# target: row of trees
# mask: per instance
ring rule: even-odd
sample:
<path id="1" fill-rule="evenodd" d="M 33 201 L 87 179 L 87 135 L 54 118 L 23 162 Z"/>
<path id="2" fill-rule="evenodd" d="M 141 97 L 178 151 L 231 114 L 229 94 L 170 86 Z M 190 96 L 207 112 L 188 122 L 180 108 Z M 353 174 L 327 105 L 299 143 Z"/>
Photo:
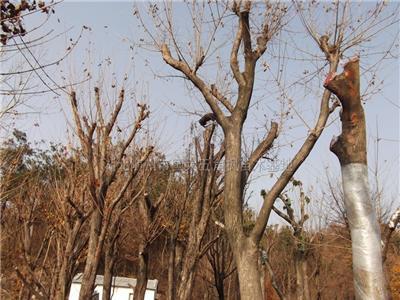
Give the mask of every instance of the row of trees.
<path id="1" fill-rule="evenodd" d="M 193 41 L 182 41 L 172 4 L 150 4 L 148 14 L 136 8 L 134 12 L 149 40 L 165 62 L 194 87 L 193 95 L 203 99 L 211 111 L 201 119 L 202 129 L 195 131 L 180 166 L 166 163 L 163 154 L 152 145 L 151 133 L 142 129 L 150 114 L 148 105 L 138 102 L 136 114 L 128 115 L 130 125 L 122 130 L 118 126 L 128 107 L 125 88 L 121 87 L 109 107 L 105 89 L 101 84 L 89 92 L 89 104 L 78 89 L 67 92 L 75 138 L 67 145 L 53 145 L 50 150 L 39 150 L 30 145 L 25 134 L 17 130 L 2 149 L 1 226 L 5 236 L 2 242 L 2 261 L 6 261 L 3 274 L 3 296 L 12 299 L 67 299 L 73 276 L 79 271 L 83 272 L 80 300 L 90 299 L 93 293 L 96 275 L 102 272 L 105 281 L 103 299 L 111 299 L 112 275 L 124 273 L 138 278 L 134 299 L 143 299 L 149 275 L 165 282 L 164 295 L 169 299 L 192 299 L 197 292 L 195 282 L 214 287 L 219 299 L 269 299 L 273 297 L 302 299 L 329 298 L 325 283 L 330 269 L 323 252 L 332 245 L 330 237 L 333 233 L 346 236 L 351 232 L 355 288 L 342 295 L 346 298 L 354 295 L 359 299 L 387 299 L 388 290 L 382 260 L 390 252 L 389 263 L 398 257 L 398 245 L 388 246 L 400 217 L 395 215 L 385 233 L 385 249 L 381 254 L 379 223 L 374 213 L 375 207 L 369 196 L 367 172 L 365 121 L 361 101 L 359 58 L 349 61 L 341 75 L 336 75 L 340 60 L 396 22 L 397 12 L 385 13 L 385 2 L 355 16 L 351 3 L 315 4 L 237 1 L 230 3 L 185 3 L 191 14 Z M 328 118 L 342 105 L 342 136 L 330 147 L 340 160 L 343 176 L 346 227 L 332 226 L 322 229 L 306 229 L 306 222 L 310 218 L 306 208 L 311 199 L 303 191 L 303 183 L 292 178 L 310 154 L 328 124 Z M 296 108 L 282 78 L 282 65 L 264 60 L 270 45 L 290 36 L 284 32 L 294 16 L 304 26 L 304 30 L 314 43 L 316 52 L 308 59 L 317 65 L 314 75 L 326 69 L 329 73 L 323 87 L 319 80 L 319 111 L 313 125 L 308 125 Z M 257 164 L 264 159 L 273 159 L 267 156 L 287 128 L 288 116 L 297 115 L 307 128 L 305 137 L 290 161 L 269 187 L 260 191 L 261 209 L 256 213 L 246 205 L 246 192 Z M 265 129 L 264 137 L 249 150 L 245 135 L 254 98 L 259 96 L 256 86 L 260 83 L 258 75 L 268 70 L 273 77 L 271 88 L 278 91 L 281 110 Z M 333 19 L 325 29 L 316 31 L 308 14 L 323 11 Z M 266 227 L 272 211 L 290 224 L 289 228 L 279 229 Z M 235 30 L 231 41 L 220 43 L 226 28 Z M 152 264 L 160 255 L 163 259 L 166 252 L 167 259 L 156 271 Z M 267 59 L 285 58 L 286 52 L 276 54 L 272 50 Z M 391 279 L 397 284 L 392 264 L 388 264 Z M 3 44 L 13 37 L 26 34 L 12 31 Z M 294 82 L 294 86 L 308 80 L 306 75 Z M 279 258 L 277 250 L 282 248 L 287 256 Z M 344 239 L 333 245 L 349 246 Z M 299 216 L 295 213 L 294 202 L 299 203 Z M 287 190 L 291 188 L 299 192 L 293 197 Z M 390 48 L 381 59 L 390 55 Z"/>
<path id="2" fill-rule="evenodd" d="M 214 129 L 212 125 L 204 133 L 203 141 L 197 137 L 181 165 L 167 163 L 159 152 L 149 155 L 147 163 L 128 187 L 124 196 L 116 206 L 109 221 L 103 218 L 101 228 L 98 232 L 99 240 L 104 239 L 95 273 L 104 275 L 103 299 L 110 299 L 113 275 L 137 277 L 135 299 L 143 299 L 147 278 L 159 279 L 159 294 L 161 298 L 178 299 L 185 297 L 205 297 L 209 299 L 239 299 L 238 272 L 223 224 L 221 170 L 215 167 L 225 150 L 214 151 L 211 140 Z M 29 144 L 23 132 L 15 131 L 14 136 L 1 149 L 3 179 L 1 224 L 2 234 L 2 298 L 7 299 L 66 299 L 75 273 L 84 272 L 88 261 L 92 211 L 96 204 L 90 200 L 87 188 L 89 177 L 86 171 L 86 160 L 81 152 L 68 150 L 65 146 L 55 145 L 49 150 L 41 150 Z M 345 203 L 340 189 L 327 186 L 325 197 L 307 194 L 301 181 L 291 180 L 287 189 L 279 197 L 282 207 L 278 203 L 272 208 L 289 226 L 268 226 L 263 234 L 258 251 L 259 279 L 266 299 L 329 299 L 336 296 L 345 299 L 351 299 L 355 292 L 351 283 L 351 243 L 347 217 L 343 216 L 321 228 L 313 228 L 306 226 L 314 212 L 313 204 L 323 200 L 339 210 Z M 398 297 L 399 279 L 399 237 L 394 230 L 399 221 L 398 212 L 390 221 L 387 213 L 381 221 L 385 244 L 386 276 L 394 298 Z M 130 177 L 130 169 L 137 164 L 139 152 L 126 154 L 130 161 L 110 189 L 109 199 L 117 199 L 121 188 Z M 245 207 L 244 230 L 249 233 L 255 225 L 255 211 Z M 333 211 L 322 209 L 326 219 L 330 218 Z"/>

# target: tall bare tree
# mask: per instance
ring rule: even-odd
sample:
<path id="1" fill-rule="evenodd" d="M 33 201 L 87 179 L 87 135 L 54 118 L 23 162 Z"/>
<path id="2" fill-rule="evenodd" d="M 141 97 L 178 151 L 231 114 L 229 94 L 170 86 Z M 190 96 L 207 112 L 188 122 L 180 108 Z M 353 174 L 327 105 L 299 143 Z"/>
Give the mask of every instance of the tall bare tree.
<path id="1" fill-rule="evenodd" d="M 217 152 L 213 139 L 216 129 L 215 124 L 211 124 L 204 131 L 201 138 L 196 136 L 188 149 L 186 158 L 175 170 L 176 174 L 172 176 L 171 191 L 166 201 L 165 216 L 166 231 L 168 235 L 169 260 L 168 265 L 168 299 L 191 299 L 196 275 L 200 260 L 207 252 L 211 245 L 218 239 L 217 235 L 207 235 L 210 218 L 216 206 L 220 203 L 223 186 L 222 173 L 219 167 L 220 163 L 224 156 L 224 150 L 223 145 Z"/>
<path id="2" fill-rule="evenodd" d="M 258 246 L 269 218 L 273 204 L 289 182 L 292 177 L 308 156 L 327 125 L 328 117 L 340 103 L 336 101 L 330 104 L 331 94 L 330 90 L 323 90 L 320 102 L 320 109 L 314 125 L 308 126 L 308 133 L 299 149 L 263 197 L 263 202 L 253 229 L 247 233 L 243 228 L 243 208 L 244 188 L 248 182 L 249 176 L 258 162 L 271 147 L 278 134 L 278 123 L 272 121 L 269 131 L 247 159 L 242 157 L 243 143 L 243 129 L 250 109 L 255 88 L 257 64 L 271 42 L 288 22 L 285 18 L 290 8 L 284 3 L 268 2 L 257 4 L 248 1 L 236 1 L 231 4 L 227 3 L 192 3 L 187 5 L 192 14 L 193 32 L 194 39 L 186 44 L 179 42 L 179 31 L 174 21 L 174 11 L 171 3 L 167 3 L 161 10 L 157 4 L 150 5 L 149 14 L 153 19 L 159 35 L 153 33 L 144 22 L 140 12 L 134 11 L 166 62 L 192 84 L 205 100 L 212 112 L 200 120 L 203 126 L 214 119 L 223 129 L 226 153 L 225 158 L 224 189 L 224 218 L 226 231 L 238 270 L 241 299 L 262 299 L 263 294 L 260 282 L 260 273 L 258 264 L 259 256 Z M 370 11 L 371 16 L 364 16 L 362 26 L 353 26 L 353 32 L 349 31 L 348 3 L 342 6 L 334 4 L 326 10 L 335 16 L 333 25 L 323 33 L 310 25 L 310 20 L 304 16 L 304 9 L 300 4 L 295 2 L 294 7 L 309 34 L 322 52 L 325 65 L 330 72 L 335 72 L 345 51 L 360 44 L 376 34 L 374 30 L 380 30 L 389 24 L 393 24 L 393 14 L 382 20 L 378 17 L 384 6 L 378 6 Z M 218 44 L 217 31 L 225 26 L 231 9 L 237 21 L 236 33 L 232 40 L 229 60 L 230 74 L 215 83 L 208 82 L 209 76 L 201 72 L 207 61 L 223 43 Z M 213 64 L 222 64 L 220 57 L 225 55 L 225 51 L 218 52 Z M 262 19 L 261 24 L 256 22 L 259 15 Z M 257 5 L 260 11 L 252 10 Z M 268 70 L 268 63 L 264 62 L 264 66 Z M 227 81 L 231 90 L 225 86 Z"/>
<path id="3" fill-rule="evenodd" d="M 88 237 L 84 229 L 92 209 L 86 200 L 88 194 L 86 187 L 88 177 L 85 168 L 78 151 L 74 154 L 62 152 L 57 155 L 56 160 L 60 167 L 53 172 L 52 179 L 52 185 L 54 192 L 54 196 L 51 203 L 51 213 L 49 217 L 49 222 L 54 230 L 55 246 L 55 252 L 57 259 L 52 287 L 51 296 L 58 299 L 67 299 L 68 297 L 73 277 L 79 265 L 79 259 L 84 255 L 84 249 L 87 245 Z"/>
<path id="4" fill-rule="evenodd" d="M 89 299 L 92 295 L 96 276 L 106 236 L 114 210 L 118 204 L 123 198 L 127 190 L 148 158 L 152 151 L 153 147 L 144 147 L 134 158 L 134 165 L 126 174 L 122 168 L 129 147 L 134 145 L 134 140 L 149 112 L 146 104 L 138 104 L 139 111 L 126 139 L 117 146 L 113 145 L 111 133 L 116 127 L 116 122 L 122 108 L 125 98 L 125 90 L 121 89 L 114 108 L 111 112 L 110 116 L 106 121 L 101 99 L 100 90 L 96 86 L 94 93 L 95 114 L 94 119 L 90 121 L 86 115 L 79 110 L 79 106 L 75 91 L 70 92 L 70 105 L 72 110 L 76 132 L 82 148 L 82 153 L 86 160 L 86 168 L 89 178 L 87 188 L 93 210 L 90 217 L 90 230 L 87 254 L 80 293 L 80 300 Z M 118 193 L 108 194 L 109 190 L 112 185 L 121 174 L 125 177 Z"/>
<path id="5" fill-rule="evenodd" d="M 223 190 L 221 178 L 221 173 L 218 168 L 219 164 L 225 153 L 223 145 L 220 150 L 216 151 L 212 139 L 215 129 L 215 125 L 211 124 L 204 132 L 203 137 L 203 144 L 202 146 L 199 138 L 195 138 L 196 158 L 194 162 L 195 168 L 194 177 L 195 181 L 188 208 L 190 215 L 188 234 L 186 238 L 186 244 L 182 264 L 182 268 L 177 290 L 177 297 L 180 299 L 190 299 L 196 272 L 200 258 L 206 253 L 208 249 L 215 241 L 215 237 L 210 239 L 209 242 L 205 241 L 205 235 L 211 214 L 217 203 Z"/>
<path id="6" fill-rule="evenodd" d="M 241 295 L 244 299 L 262 299 L 262 291 L 258 264 L 259 256 L 258 246 L 269 217 L 273 203 L 288 183 L 292 176 L 308 155 L 324 128 L 329 115 L 332 110 L 329 106 L 330 92 L 326 91 L 321 99 L 321 111 L 315 126 L 311 131 L 303 145 L 273 186 L 264 196 L 264 202 L 254 227 L 249 234 L 244 232 L 243 225 L 243 194 L 249 175 L 259 161 L 271 147 L 278 134 L 278 124 L 273 122 L 268 133 L 246 161 L 242 161 L 242 137 L 243 125 L 247 117 L 254 88 L 256 64 L 265 51 L 268 43 L 284 24 L 283 18 L 287 11 L 286 6 L 279 3 L 274 5 L 270 4 L 265 7 L 264 22 L 257 35 L 256 45 L 252 46 L 254 38 L 250 26 L 250 2 L 235 2 L 232 9 L 238 20 L 236 35 L 233 42 L 230 58 L 230 65 L 234 80 L 237 85 L 237 97 L 234 104 L 220 92 L 215 84 L 208 85 L 196 71 L 201 67 L 205 56 L 199 55 L 192 66 L 186 61 L 176 43 L 173 44 L 177 58 L 174 58 L 167 44 L 160 44 L 160 50 L 165 62 L 183 74 L 200 92 L 213 112 L 213 116 L 224 131 L 226 152 L 225 157 L 224 192 L 224 218 L 228 237 L 238 270 Z M 331 71 L 335 71 L 339 61 L 337 50 L 333 51 L 326 39 L 322 39 L 319 43 L 327 58 Z M 172 41 L 175 41 L 170 20 L 167 12 L 167 26 L 172 37 Z M 242 59 L 239 64 L 240 45 L 243 45 Z M 219 24 L 215 22 L 216 29 Z"/>

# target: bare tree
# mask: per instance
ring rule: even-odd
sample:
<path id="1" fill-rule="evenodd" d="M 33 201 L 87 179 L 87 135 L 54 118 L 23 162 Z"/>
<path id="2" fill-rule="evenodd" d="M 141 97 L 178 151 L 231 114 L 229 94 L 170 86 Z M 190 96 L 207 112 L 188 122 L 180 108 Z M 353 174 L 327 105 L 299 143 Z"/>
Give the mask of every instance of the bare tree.
<path id="1" fill-rule="evenodd" d="M 167 226 L 169 255 L 168 270 L 168 299 L 190 299 L 194 285 L 196 273 L 201 259 L 219 236 L 206 235 L 211 215 L 220 201 L 223 188 L 222 174 L 219 165 L 224 156 L 224 150 L 222 146 L 217 152 L 212 140 L 215 132 L 215 124 L 211 124 L 204 130 L 202 138 L 194 137 L 194 157 L 190 146 L 188 150 L 186 159 L 178 168 L 172 180 L 170 196 L 166 202 L 166 208 L 165 213 Z"/>
<path id="2" fill-rule="evenodd" d="M 307 258 L 310 251 L 310 243 L 312 241 L 307 234 L 304 224 L 309 218 L 309 216 L 306 212 L 306 205 L 310 202 L 310 198 L 305 194 L 302 186 L 302 182 L 294 179 L 291 182 L 294 188 L 298 187 L 299 193 L 300 214 L 298 220 L 296 220 L 293 204 L 291 197 L 284 193 L 279 196 L 283 203 L 283 207 L 286 213 L 273 205 L 273 209 L 276 214 L 289 223 L 293 230 L 293 236 L 295 240 L 295 248 L 293 252 L 296 276 L 296 299 L 303 300 L 311 299 L 309 284 L 308 267 Z"/>
<path id="3" fill-rule="evenodd" d="M 182 262 L 182 267 L 181 274 L 177 290 L 177 297 L 180 299 L 190 299 L 197 267 L 200 259 L 207 251 L 210 246 L 216 241 L 214 237 L 206 243 L 205 236 L 210 217 L 213 210 L 218 201 L 223 190 L 221 178 L 221 173 L 218 168 L 219 164 L 225 153 L 224 146 L 217 153 L 212 139 L 215 129 L 215 125 L 211 124 L 204 132 L 203 137 L 203 147 L 198 138 L 195 139 L 196 155 L 195 165 L 196 165 L 194 190 L 193 191 L 188 208 L 190 213 L 190 219 L 185 250 Z"/>
<path id="4" fill-rule="evenodd" d="M 138 207 L 138 202 L 140 202 L 146 192 L 146 185 L 152 169 L 143 166 L 139 171 L 127 189 L 124 196 L 114 209 L 108 227 L 103 248 L 104 256 L 104 278 L 102 300 L 110 300 L 112 296 L 112 283 L 116 268 L 117 263 L 121 258 L 121 241 L 127 239 L 132 231 L 135 236 L 139 233 L 144 232 L 149 233 L 152 239 L 158 237 L 150 234 L 155 232 L 160 233 L 160 231 L 155 230 L 152 232 L 151 229 L 159 228 L 153 223 L 153 228 L 147 228 L 143 220 L 135 217 L 141 213 Z M 126 161 L 122 167 L 125 170 L 130 170 L 137 167 L 136 157 L 142 155 L 140 149 L 134 149 L 130 153 L 126 153 Z M 116 184 L 110 193 L 119 194 L 129 172 L 118 178 Z M 133 231 L 130 228 L 129 231 L 123 231 L 122 227 L 129 228 L 135 227 L 135 222 L 142 224 L 137 230 Z M 154 165 L 154 160 L 146 159 L 146 163 Z M 135 288 L 135 297 L 137 294 L 138 282 Z M 148 241 L 150 243 L 154 240 Z"/>
<path id="5" fill-rule="evenodd" d="M 387 258 L 387 254 L 389 249 L 390 240 L 394 231 L 395 231 L 397 227 L 400 222 L 400 207 L 399 209 L 398 207 L 392 215 L 390 219 L 386 231 L 385 229 L 383 244 L 384 242 L 383 255 L 383 261 L 385 262 Z"/>
<path id="6" fill-rule="evenodd" d="M 96 86 L 94 103 L 96 110 L 94 120 L 90 121 L 78 108 L 78 100 L 74 91 L 70 93 L 70 103 L 73 115 L 75 128 L 82 148 L 83 155 L 86 160 L 86 166 L 89 179 L 87 188 L 93 210 L 90 217 L 90 230 L 87 255 L 80 293 L 80 299 L 89 299 L 92 295 L 94 284 L 107 231 L 115 208 L 123 198 L 128 188 L 152 152 L 152 147 L 143 148 L 135 158 L 134 166 L 125 174 L 122 168 L 128 148 L 134 144 L 134 140 L 149 112 L 146 104 L 138 104 L 139 111 L 126 139 L 117 148 L 112 144 L 111 135 L 125 99 L 125 90 L 121 89 L 115 106 L 108 120 L 105 117 L 101 101 L 100 90 Z M 124 174 L 124 180 L 118 193 L 108 195 L 108 190 L 120 175 Z"/>
<path id="7" fill-rule="evenodd" d="M 88 177 L 85 171 L 85 167 L 77 150 L 76 153 L 71 155 L 64 152 L 57 155 L 56 160 L 60 167 L 53 172 L 52 181 L 55 196 L 52 200 L 52 213 L 49 221 L 53 228 L 55 240 L 55 255 L 57 259 L 57 263 L 55 266 L 55 274 L 52 285 L 51 297 L 59 299 L 67 299 L 72 281 L 74 275 L 79 265 L 79 258 L 83 256 L 85 246 L 87 246 L 88 237 L 85 233 L 84 226 L 88 217 L 92 211 L 92 207 L 88 205 L 86 199 L 88 195 L 86 187 Z"/>
<path id="8" fill-rule="evenodd" d="M 150 254 L 150 247 L 154 241 L 163 232 L 164 228 L 163 220 L 162 216 L 163 212 L 162 210 L 165 199 L 169 192 L 169 188 L 167 184 L 166 190 L 160 193 L 154 201 L 155 193 L 150 193 L 151 189 L 155 189 L 156 185 L 153 183 L 149 189 L 147 181 L 149 176 L 146 177 L 145 182 L 146 190 L 138 202 L 138 206 L 134 213 L 140 215 L 137 219 L 142 225 L 139 231 L 140 239 L 138 253 L 138 262 L 137 283 L 135 287 L 134 298 L 136 300 L 140 300 L 144 299 L 145 293 L 147 286 Z M 160 180 L 162 178 L 155 178 L 156 180 Z"/>
<path id="9" fill-rule="evenodd" d="M 232 9 L 238 20 L 237 30 L 231 50 L 230 64 L 234 79 L 238 87 L 237 98 L 234 104 L 221 94 L 215 84 L 209 85 L 196 72 L 203 64 L 203 56 L 199 55 L 193 66 L 186 61 L 176 42 L 168 11 L 165 25 L 171 37 L 177 58 L 174 58 L 167 43 L 159 45 L 164 61 L 184 75 L 200 92 L 212 110 L 216 120 L 224 132 L 226 154 L 225 158 L 224 197 L 224 217 L 226 225 L 226 230 L 235 259 L 238 270 L 241 294 L 244 299 L 262 299 L 262 293 L 258 263 L 259 257 L 258 246 L 269 217 L 273 203 L 287 184 L 294 173 L 309 154 L 325 126 L 328 116 L 332 110 L 329 106 L 330 92 L 325 92 L 321 101 L 321 111 L 315 126 L 312 130 L 302 146 L 289 165 L 269 191 L 264 197 L 264 202 L 254 227 L 249 234 L 245 233 L 243 227 L 243 191 L 249 175 L 257 163 L 270 148 L 278 133 L 278 124 L 273 122 L 269 132 L 264 139 L 255 149 L 247 161 L 243 163 L 241 155 L 243 125 L 246 119 L 250 104 L 254 86 L 256 65 L 259 58 L 264 54 L 268 43 L 284 24 L 283 18 L 288 9 L 283 4 L 266 5 L 264 16 L 264 23 L 259 31 L 255 47 L 253 47 L 250 23 L 251 2 L 239 3 L 235 2 Z M 327 40 L 323 38 L 319 43 L 327 57 L 331 72 L 337 69 L 339 55 L 333 55 Z M 243 55 L 242 59 L 243 71 L 239 62 L 239 48 L 243 45 Z M 230 113 L 225 115 L 224 109 Z M 215 21 L 216 28 L 220 25 Z M 223 104 L 224 110 L 219 105 Z"/>
<path id="10" fill-rule="evenodd" d="M 263 203 L 253 229 L 248 234 L 243 228 L 243 206 L 244 188 L 250 175 L 257 163 L 271 147 L 278 134 L 278 123 L 272 121 L 269 131 L 247 159 L 242 159 L 243 139 L 243 129 L 251 104 L 257 72 L 257 63 L 263 55 L 272 39 L 279 33 L 286 23 L 285 17 L 289 10 L 285 4 L 268 2 L 260 4 L 261 13 L 252 10 L 252 6 L 258 6 L 248 1 L 235 1 L 231 6 L 227 3 L 220 4 L 196 3 L 188 4 L 192 19 L 194 41 L 184 44 L 179 41 L 178 31 L 174 22 L 174 11 L 168 2 L 161 11 L 157 4 L 150 5 L 149 13 L 154 21 L 156 29 L 162 34 L 158 36 L 147 28 L 138 10 L 135 12 L 160 52 L 165 62 L 177 71 L 197 89 L 213 113 L 200 120 L 202 124 L 214 119 L 223 128 L 226 153 L 225 158 L 224 189 L 224 218 L 226 231 L 238 270 L 240 286 L 240 294 L 243 299 L 259 299 L 263 298 L 260 280 L 258 246 L 269 218 L 274 202 L 284 189 L 294 174 L 308 156 L 327 125 L 328 116 L 340 105 L 337 100 L 330 105 L 331 94 L 330 90 L 324 90 L 321 97 L 319 113 L 313 126 L 308 126 L 308 132 L 301 146 L 272 186 L 263 196 Z M 295 7 L 307 31 L 324 55 L 325 65 L 331 73 L 336 71 L 344 52 L 376 35 L 379 31 L 393 23 L 393 13 L 381 21 L 378 17 L 384 6 L 378 6 L 370 12 L 371 16 L 364 16 L 361 26 L 353 27 L 353 31 L 349 30 L 348 3 L 342 6 L 338 4 L 327 10 L 336 16 L 332 26 L 324 34 L 310 26 L 310 22 L 304 15 L 304 8 L 296 2 Z M 211 83 L 206 80 L 207 76 L 200 71 L 219 47 L 216 35 L 218 29 L 226 26 L 230 7 L 237 20 L 236 33 L 232 40 L 229 61 L 231 75 L 216 83 Z M 236 87 L 235 93 L 220 85 L 232 78 L 231 88 Z M 257 24 L 257 16 L 261 16 L 263 24 Z M 218 54 L 214 63 L 218 64 L 218 59 L 222 54 Z"/>

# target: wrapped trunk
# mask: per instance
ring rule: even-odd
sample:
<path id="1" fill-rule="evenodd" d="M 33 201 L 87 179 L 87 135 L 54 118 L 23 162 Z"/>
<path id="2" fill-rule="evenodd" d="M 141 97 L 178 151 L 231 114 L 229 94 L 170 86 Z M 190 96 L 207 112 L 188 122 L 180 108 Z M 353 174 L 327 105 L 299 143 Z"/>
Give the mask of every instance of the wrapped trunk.
<path id="1" fill-rule="evenodd" d="M 375 299 L 388 299 L 382 262 L 381 251 L 381 236 L 374 205 L 371 200 L 368 179 L 368 173 L 366 143 L 366 128 L 364 112 L 361 104 L 360 93 L 359 59 L 355 57 L 345 65 L 343 73 L 339 75 L 330 72 L 325 82 L 324 86 L 338 97 L 342 106 L 341 118 L 342 126 L 342 132 L 340 136 L 332 140 L 330 149 L 339 159 L 341 167 L 345 206 L 351 233 L 354 283 L 356 299 Z"/>

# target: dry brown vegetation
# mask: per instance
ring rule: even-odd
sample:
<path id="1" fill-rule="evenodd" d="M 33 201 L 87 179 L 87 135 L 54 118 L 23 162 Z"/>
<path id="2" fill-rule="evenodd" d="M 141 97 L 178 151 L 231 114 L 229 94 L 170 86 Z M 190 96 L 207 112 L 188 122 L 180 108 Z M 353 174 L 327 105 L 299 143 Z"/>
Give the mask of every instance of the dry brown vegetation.
<path id="1" fill-rule="evenodd" d="M 310 178 L 296 178 L 296 173 L 311 153 L 339 107 L 343 105 L 343 141 L 333 145 L 343 167 L 351 163 L 362 163 L 367 168 L 366 127 L 362 105 L 369 93 L 379 91 L 371 81 L 360 95 L 360 76 L 375 76 L 381 62 L 392 54 L 393 43 L 389 43 L 387 52 L 370 66 L 359 71 L 361 59 L 351 60 L 341 75 L 335 75 L 341 59 L 350 56 L 398 21 L 398 9 L 385 13 L 386 3 L 379 3 L 353 18 L 358 7 L 346 2 L 318 3 L 233 1 L 187 3 L 193 36 L 179 35 L 172 3 L 150 3 L 146 12 L 135 9 L 134 14 L 148 39 L 141 41 L 156 51 L 173 73 L 171 77 L 184 78 L 184 85 L 208 108 L 199 121 L 201 127 L 192 126 L 182 159 L 170 161 L 154 142 L 156 133 L 149 131 L 146 123 L 152 118 L 150 106 L 134 99 L 135 112 L 131 113 L 125 83 L 111 85 L 115 92 L 109 93 L 101 80 L 88 90 L 81 86 L 48 86 L 45 92 L 62 90 L 69 105 L 68 112 L 73 136 L 67 144 L 33 145 L 26 134 L 16 128 L 0 148 L 1 299 L 67 299 L 73 277 L 79 272 L 83 273 L 80 300 L 91 299 L 97 274 L 104 275 L 103 300 L 112 299 L 112 276 L 137 277 L 134 300 L 143 300 L 148 278 L 159 280 L 158 299 L 237 299 L 250 300 L 273 299 L 349 299 L 360 298 L 353 281 L 369 271 L 358 267 L 352 256 L 357 245 L 354 230 L 354 216 L 348 204 L 352 192 L 342 192 L 340 180 L 329 179 L 327 186 L 319 186 L 323 196 L 308 193 L 302 181 Z M 375 193 L 364 186 L 365 197 L 358 197 L 368 208 L 367 212 L 388 210 L 374 221 L 376 263 L 385 273 L 378 282 L 382 291 L 387 288 L 393 299 L 400 299 L 400 212 L 393 213 L 379 190 Z M 278 174 L 271 174 L 271 179 L 256 197 L 261 203 L 259 212 L 247 205 L 248 189 L 257 165 L 264 161 L 277 162 L 280 156 L 270 153 L 291 128 L 293 118 L 299 122 L 303 131 L 294 152 Z M 11 42 L 26 35 L 21 19 L 24 11 L 50 12 L 44 3 L 28 5 L 22 0 L 17 11 L 9 1 L 3 1 L 2 12 L 9 20 L 3 21 L 1 41 L 5 46 L 17 46 Z M 275 100 L 270 117 L 264 116 L 262 138 L 249 143 L 246 131 L 255 100 L 261 90 L 268 88 L 268 96 Z M 291 37 L 291 29 L 286 29 L 292 18 L 297 18 L 298 28 L 311 42 L 307 51 L 298 45 L 292 45 L 301 57 L 285 57 L 287 52 L 275 49 L 283 37 Z M 307 86 L 304 97 L 313 97 L 315 115 L 307 122 L 296 109 L 291 90 L 298 91 Z M 309 63 L 314 71 L 307 70 L 291 83 L 284 81 L 283 68 L 297 60 Z M 331 22 L 319 28 L 314 16 L 316 12 L 326 14 Z M 10 115 L 21 102 L 13 98 L 10 105 L 0 115 Z M 281 225 L 269 225 L 271 213 L 281 218 Z M 225 36 L 227 28 L 233 29 L 233 34 L 221 43 L 220 38 Z M 14 97 L 21 91 L 15 88 L 6 95 Z M 330 71 L 327 79 L 322 84 L 323 71 Z M 10 78 L 18 74 L 12 71 L 3 74 Z M 315 213 L 313 205 L 326 208 Z M 364 60 L 369 54 L 359 53 Z M 367 288 L 375 284 L 370 279 Z M 386 299 L 384 290 L 380 299 Z"/>

